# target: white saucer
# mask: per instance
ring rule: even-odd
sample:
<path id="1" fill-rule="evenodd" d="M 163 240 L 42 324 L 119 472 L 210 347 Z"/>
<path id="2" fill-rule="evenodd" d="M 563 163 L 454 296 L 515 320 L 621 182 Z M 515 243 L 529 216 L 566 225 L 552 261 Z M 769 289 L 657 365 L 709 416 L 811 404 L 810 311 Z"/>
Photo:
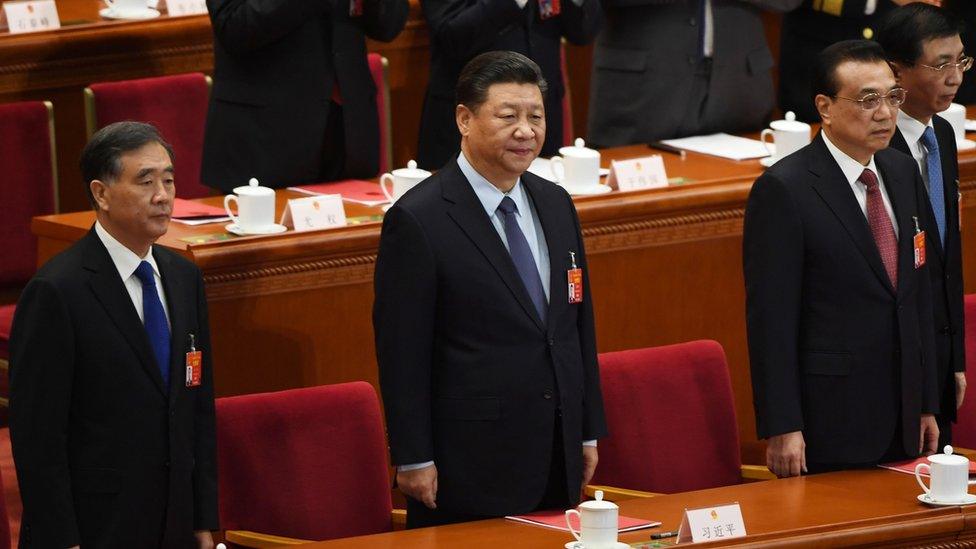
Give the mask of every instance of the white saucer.
<path id="1" fill-rule="evenodd" d="M 769 156 L 770 157 L 766 157 L 759 159 L 759 163 L 764 167 L 771 167 L 776 161 L 773 157 Z"/>
<path id="2" fill-rule="evenodd" d="M 594 184 L 589 186 L 580 188 L 572 188 L 572 189 L 564 187 L 572 196 L 581 196 L 600 195 L 611 192 L 612 190 L 610 186 L 601 184 Z"/>
<path id="3" fill-rule="evenodd" d="M 564 544 L 565 549 L 586 549 L 582 542 L 576 541 L 571 541 Z M 618 541 L 615 546 L 618 549 L 630 549 L 630 545 L 626 543 L 620 542 Z"/>
<path id="4" fill-rule="evenodd" d="M 922 493 L 917 496 L 917 499 L 922 503 L 933 506 L 952 506 L 971 505 L 976 503 L 976 495 L 970 494 L 966 495 L 963 501 L 959 502 L 945 502 L 933 500 L 930 499 L 928 494 Z"/>
<path id="5" fill-rule="evenodd" d="M 107 19 L 124 20 L 142 20 L 155 18 L 160 16 L 160 12 L 147 7 L 143 9 L 135 9 L 117 10 L 113 8 L 104 8 L 99 11 L 100 16 Z"/>
<path id="6" fill-rule="evenodd" d="M 236 223 L 232 223 L 225 226 L 225 229 L 229 232 L 239 236 L 252 235 L 265 235 L 282 233 L 288 229 L 284 225 L 274 224 L 259 230 L 245 231 L 239 227 Z"/>
<path id="7" fill-rule="evenodd" d="M 969 150 L 976 149 L 976 142 L 966 139 L 961 140 L 957 140 L 957 150 L 961 151 L 965 150 Z"/>

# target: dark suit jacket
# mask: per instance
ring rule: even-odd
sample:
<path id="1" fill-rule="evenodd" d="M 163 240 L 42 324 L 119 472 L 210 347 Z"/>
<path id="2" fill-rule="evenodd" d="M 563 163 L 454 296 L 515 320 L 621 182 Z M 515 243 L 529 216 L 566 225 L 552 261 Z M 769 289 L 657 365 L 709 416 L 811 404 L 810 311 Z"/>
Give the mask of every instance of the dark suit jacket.
<path id="1" fill-rule="evenodd" d="M 524 10 L 519 8 L 514 0 L 421 0 L 431 37 L 431 72 L 421 120 L 418 150 L 418 163 L 425 168 L 440 168 L 460 151 L 460 139 L 455 120 L 455 90 L 460 73 L 466 63 L 481 53 L 497 50 L 510 50 L 526 55 L 539 65 L 549 87 L 545 102 L 547 134 L 542 153 L 545 157 L 557 154 L 563 137 L 562 100 L 565 94 L 561 64 L 561 39 L 564 35 L 571 43 L 583 45 L 592 41 L 602 21 L 601 0 L 585 0 L 580 7 L 571 0 L 561 0 L 561 14 L 545 20 L 539 19 L 538 0 L 529 0 Z"/>
<path id="2" fill-rule="evenodd" d="M 194 546 L 193 530 L 218 530 L 213 389 L 208 319 L 200 270 L 183 258 L 158 246 L 153 248 L 166 296 L 172 336 L 171 381 L 167 396 L 146 332 L 106 249 L 93 231 L 44 265 L 26 287 L 18 304 L 11 335 L 10 386 L 10 427 L 13 452 L 24 510 L 20 539 L 20 547 L 151 547 L 184 548 Z M 202 386 L 185 388 L 184 363 L 191 333 L 204 357 Z"/>
<path id="3" fill-rule="evenodd" d="M 558 186 L 525 172 L 521 180 L 536 208 L 547 241 L 551 265 L 551 295 L 547 326 L 541 323 L 510 256 L 477 197 L 454 160 L 395 202 L 384 220 L 375 278 L 374 332 L 393 463 L 406 464 L 435 460 L 438 470 L 437 508 L 457 513 L 496 516 L 530 511 L 541 501 L 549 474 L 556 410 L 560 408 L 569 502 L 578 500 L 582 473 L 581 442 L 606 436 L 586 260 L 578 221 L 570 196 Z M 576 252 L 577 264 L 585 271 L 583 304 L 569 304 L 565 291 L 570 250 Z"/>
<path id="4" fill-rule="evenodd" d="M 226 193 L 256 176 L 263 185 L 278 188 L 320 180 L 320 175 L 328 170 L 323 161 L 330 98 L 335 84 L 341 89 L 345 148 L 344 174 L 350 177 L 372 177 L 377 175 L 379 138 L 374 85 L 366 59 L 365 37 L 389 42 L 403 29 L 409 8 L 406 0 L 364 0 L 364 15 L 353 18 L 348 15 L 348 0 L 207 0 L 214 33 L 214 81 L 205 133 L 201 181 Z"/>
<path id="5" fill-rule="evenodd" d="M 919 176 L 913 160 L 889 148 L 875 154 L 875 161 L 890 198 L 899 229 L 898 290 L 892 289 L 867 220 L 842 172 L 819 135 L 810 145 L 776 163 L 756 181 L 748 199 L 744 229 L 744 260 L 747 297 L 747 328 L 758 435 L 764 438 L 802 429 L 808 462 L 860 464 L 879 460 L 888 448 L 900 423 L 905 453 L 913 457 L 918 451 L 920 414 L 937 412 L 936 370 L 931 322 L 931 286 L 924 266 L 916 270 L 913 261 L 913 217 L 922 216 L 916 193 Z"/>
<path id="6" fill-rule="evenodd" d="M 814 4 L 819 4 L 819 0 L 804 0 L 803 4 L 795 10 L 784 15 L 781 29 L 779 95 L 779 104 L 783 112 L 793 111 L 798 119 L 808 122 L 819 122 L 820 118 L 815 108 L 812 90 L 812 73 L 817 55 L 826 47 L 841 40 L 872 38 L 885 14 L 897 6 L 890 0 L 877 0 L 876 9 L 872 15 L 865 15 L 866 0 L 843 0 L 840 15 L 813 8 Z"/>
<path id="7" fill-rule="evenodd" d="M 959 192 L 957 152 L 955 138 L 950 124 L 939 116 L 934 116 L 933 122 L 940 151 L 945 194 L 946 232 L 944 248 L 939 238 L 925 184 L 918 192 L 924 200 L 921 208 L 928 219 L 926 241 L 928 266 L 932 287 L 935 338 L 938 364 L 938 390 L 941 401 L 941 415 L 951 420 L 956 419 L 955 388 L 954 372 L 965 371 L 964 313 L 961 239 L 959 225 Z M 909 147 L 900 131 L 896 131 L 890 146 L 911 156 Z"/>

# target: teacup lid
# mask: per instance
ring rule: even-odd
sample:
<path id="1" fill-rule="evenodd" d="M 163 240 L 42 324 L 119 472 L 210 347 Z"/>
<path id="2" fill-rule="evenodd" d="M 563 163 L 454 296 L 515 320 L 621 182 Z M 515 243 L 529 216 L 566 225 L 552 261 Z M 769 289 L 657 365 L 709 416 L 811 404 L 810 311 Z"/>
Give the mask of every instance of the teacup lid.
<path id="1" fill-rule="evenodd" d="M 432 176 L 431 172 L 417 168 L 417 161 L 410 159 L 407 164 L 407 167 L 393 170 L 393 174 L 400 177 L 418 179 L 422 179 Z"/>
<path id="2" fill-rule="evenodd" d="M 560 155 L 564 156 L 583 157 L 598 157 L 601 155 L 597 150 L 585 147 L 585 142 L 583 138 L 576 138 L 573 146 L 560 147 L 559 151 Z"/>
<path id="3" fill-rule="evenodd" d="M 809 132 L 811 128 L 809 124 L 797 120 L 794 111 L 787 111 L 785 114 L 784 119 L 771 122 L 770 127 L 776 130 L 792 132 L 801 132 L 805 131 Z"/>
<path id="4" fill-rule="evenodd" d="M 261 196 L 270 194 L 274 194 L 274 190 L 270 188 L 260 186 L 258 180 L 255 178 L 250 178 L 248 185 L 234 188 L 233 192 L 240 196 L 244 195 L 249 196 Z"/>
<path id="5" fill-rule="evenodd" d="M 594 495 L 595 499 L 581 503 L 579 507 L 583 509 L 594 510 L 618 509 L 618 506 L 612 502 L 603 500 L 604 494 L 603 490 L 596 490 Z"/>
<path id="6" fill-rule="evenodd" d="M 948 465 L 959 465 L 964 463 L 968 463 L 969 459 L 962 455 L 953 454 L 953 447 L 950 445 L 945 445 L 943 454 L 933 454 L 928 456 L 928 460 L 933 463 Z"/>

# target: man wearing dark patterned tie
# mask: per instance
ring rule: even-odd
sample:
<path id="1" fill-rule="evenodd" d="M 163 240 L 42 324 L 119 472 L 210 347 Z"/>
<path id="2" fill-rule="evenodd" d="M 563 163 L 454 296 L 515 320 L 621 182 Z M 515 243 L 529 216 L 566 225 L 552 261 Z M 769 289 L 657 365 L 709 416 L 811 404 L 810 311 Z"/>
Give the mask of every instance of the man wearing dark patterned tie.
<path id="1" fill-rule="evenodd" d="M 375 274 L 374 332 L 391 449 L 399 487 L 407 497 L 408 528 L 574 506 L 597 465 L 596 440 L 606 434 L 597 362 L 588 268 L 578 219 L 570 196 L 561 188 L 526 171 L 546 140 L 545 82 L 537 65 L 520 53 L 491 51 L 474 58 L 462 71 L 457 86 L 456 123 L 461 135 L 461 151 L 455 160 L 400 198 L 385 216 Z"/>
<path id="2" fill-rule="evenodd" d="M 932 329 L 931 288 L 922 232 L 939 230 L 923 213 L 927 204 L 918 190 L 922 186 L 915 163 L 903 154 L 887 148 L 906 91 L 898 87 L 881 48 L 874 42 L 857 40 L 837 43 L 821 52 L 814 69 L 815 105 L 822 121 L 822 131 L 811 144 L 779 161 L 756 181 L 748 199 L 744 227 L 744 269 L 747 299 L 747 329 L 758 436 L 767 440 L 767 465 L 780 477 L 877 465 L 935 450 L 938 437 L 935 352 Z"/>
<path id="3" fill-rule="evenodd" d="M 23 505 L 20 546 L 45 548 L 94 547 L 212 548 L 211 530 L 218 530 L 213 389 L 208 320 L 202 279 L 196 266 L 173 252 L 152 244 L 167 231 L 175 195 L 172 151 L 153 126 L 135 122 L 120 122 L 96 131 L 82 153 L 81 169 L 97 221 L 85 237 L 46 263 L 26 287 L 17 306 L 11 337 L 10 384 L 10 425 L 12 446 Z"/>
<path id="4" fill-rule="evenodd" d="M 878 40 L 886 52 L 900 86 L 906 89 L 907 97 L 898 115 L 896 131 L 890 146 L 915 158 L 925 188 L 919 190 L 930 206 L 924 209 L 932 229 L 927 235 L 929 270 L 933 293 L 933 321 L 938 363 L 938 393 L 940 397 L 940 409 L 936 417 L 940 431 L 940 448 L 951 441 L 951 427 L 956 418 L 956 411 L 962 404 L 966 388 L 963 301 L 962 253 L 960 231 L 958 165 L 956 140 L 951 125 L 936 114 L 948 108 L 963 80 L 963 74 L 973 65 L 973 58 L 965 54 L 960 34 L 963 25 L 945 10 L 926 4 L 911 4 L 891 11 L 879 29 Z"/>

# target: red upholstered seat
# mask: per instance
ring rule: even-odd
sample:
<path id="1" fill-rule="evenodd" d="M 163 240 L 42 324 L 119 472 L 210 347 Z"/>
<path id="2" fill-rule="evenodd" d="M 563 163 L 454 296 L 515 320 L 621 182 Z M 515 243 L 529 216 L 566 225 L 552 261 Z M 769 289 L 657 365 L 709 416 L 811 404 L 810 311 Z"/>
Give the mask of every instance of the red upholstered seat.
<path id="1" fill-rule="evenodd" d="M 391 116 L 389 82 L 387 74 L 388 62 L 386 58 L 376 53 L 369 53 L 367 57 L 369 68 L 376 87 L 376 102 L 378 114 L 380 143 L 379 158 L 379 175 L 389 172 L 392 168 L 392 137 Z"/>
<path id="2" fill-rule="evenodd" d="M 740 448 L 730 379 L 723 348 L 715 341 L 695 341 L 681 344 L 601 354 L 599 358 L 605 407 L 610 436 L 599 441 L 599 463 L 592 484 L 663 493 L 672 493 L 740 483 Z"/>
<path id="3" fill-rule="evenodd" d="M 321 540 L 391 531 L 391 498 L 386 445 L 378 398 L 372 386 L 364 382 L 350 383 L 217 399 L 220 526 L 227 530 L 244 530 L 307 540 Z"/>
<path id="4" fill-rule="evenodd" d="M 967 381 L 967 392 L 962 406 L 958 411 L 957 423 L 953 426 L 952 435 L 952 444 L 972 449 L 976 447 L 976 389 L 971 388 L 976 381 L 976 357 L 976 294 L 964 296 L 965 342 Z"/>
<path id="5" fill-rule="evenodd" d="M 166 141 L 172 145 L 175 159 L 177 196 L 181 198 L 196 198 L 214 195 L 215 192 L 200 182 L 200 176 L 204 129 L 208 105 L 209 87 L 205 74 L 191 73 L 170 76 L 93 84 L 85 91 L 89 133 L 116 121 L 131 120 L 151 123 L 157 127 Z"/>

